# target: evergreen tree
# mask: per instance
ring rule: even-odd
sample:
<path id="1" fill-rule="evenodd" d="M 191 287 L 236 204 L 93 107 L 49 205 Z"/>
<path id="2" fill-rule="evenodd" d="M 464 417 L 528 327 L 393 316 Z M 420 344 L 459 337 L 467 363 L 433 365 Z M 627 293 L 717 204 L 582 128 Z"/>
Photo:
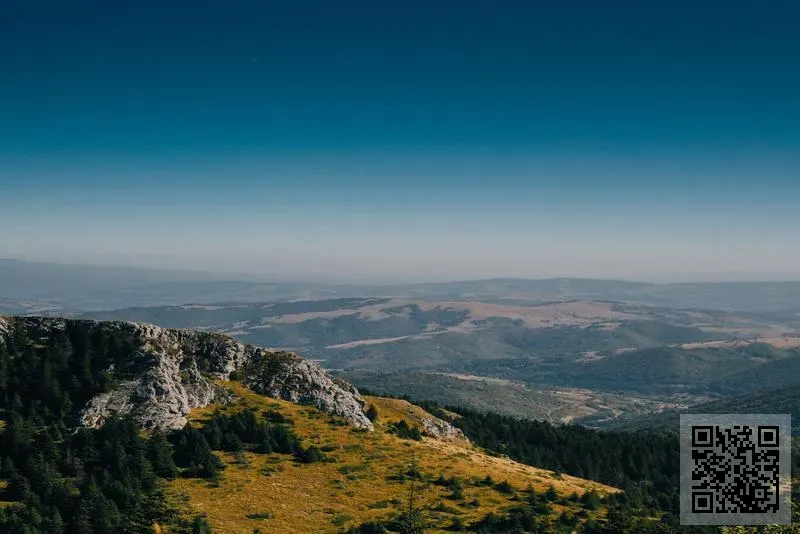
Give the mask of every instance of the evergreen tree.
<path id="1" fill-rule="evenodd" d="M 147 448 L 147 456 L 152 466 L 153 472 L 158 476 L 167 479 L 171 479 L 176 477 L 178 473 L 178 469 L 172 457 L 172 448 L 163 433 L 159 430 L 154 430 L 148 441 Z"/>
<path id="2" fill-rule="evenodd" d="M 194 520 L 192 524 L 191 530 L 191 534 L 212 534 L 213 530 L 205 518 L 197 516 Z"/>
<path id="3" fill-rule="evenodd" d="M 187 424 L 180 432 L 175 450 L 174 459 L 177 466 L 186 468 L 184 476 L 191 477 L 210 478 L 215 477 L 222 466 L 220 461 L 213 453 L 202 432 Z"/>

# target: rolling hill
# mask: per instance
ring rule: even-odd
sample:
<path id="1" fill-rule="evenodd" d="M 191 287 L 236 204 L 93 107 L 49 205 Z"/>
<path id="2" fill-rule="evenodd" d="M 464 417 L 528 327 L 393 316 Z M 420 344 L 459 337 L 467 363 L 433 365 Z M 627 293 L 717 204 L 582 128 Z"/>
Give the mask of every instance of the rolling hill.
<path id="1" fill-rule="evenodd" d="M 786 316 L 662 308 L 603 301 L 554 301 L 528 305 L 455 300 L 441 301 L 367 297 L 240 304 L 192 305 L 128 309 L 82 314 L 84 318 L 151 322 L 170 327 L 189 327 L 228 334 L 249 343 L 302 352 L 329 370 L 366 388 L 390 394 L 402 394 L 531 418 L 599 424 L 625 413 L 635 414 L 694 404 L 713 397 L 739 394 L 752 389 L 756 375 L 762 383 L 781 386 L 800 363 L 800 336 Z"/>

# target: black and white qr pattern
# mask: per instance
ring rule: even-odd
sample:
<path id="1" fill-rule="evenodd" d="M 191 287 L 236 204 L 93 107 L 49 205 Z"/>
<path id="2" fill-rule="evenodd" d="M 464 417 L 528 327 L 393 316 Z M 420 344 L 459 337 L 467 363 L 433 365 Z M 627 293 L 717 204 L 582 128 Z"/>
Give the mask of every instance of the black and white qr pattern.
<path id="1" fill-rule="evenodd" d="M 681 523 L 687 525 L 748 525 L 787 524 L 791 521 L 790 493 L 791 417 L 787 415 L 759 414 L 681 414 Z"/>
<path id="2" fill-rule="evenodd" d="M 737 425 L 732 428 L 725 428 L 714 425 L 692 426 L 692 445 L 691 456 L 694 466 L 692 473 L 692 513 L 776 513 L 779 509 L 780 432 L 778 427 L 770 425 L 760 426 Z"/>

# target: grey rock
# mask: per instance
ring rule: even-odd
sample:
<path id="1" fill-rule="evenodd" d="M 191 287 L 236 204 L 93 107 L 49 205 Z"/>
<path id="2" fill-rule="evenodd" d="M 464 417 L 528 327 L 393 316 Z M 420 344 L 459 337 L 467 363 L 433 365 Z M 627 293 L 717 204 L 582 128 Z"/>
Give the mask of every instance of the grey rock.
<path id="1" fill-rule="evenodd" d="M 420 420 L 423 435 L 429 436 L 443 441 L 468 440 L 461 430 L 455 427 L 449 423 L 441 419 L 433 417 L 427 417 Z"/>
<path id="2" fill-rule="evenodd" d="M 330 414 L 342 417 L 358 428 L 373 430 L 373 424 L 364 413 L 365 402 L 360 396 L 356 388 L 349 384 L 333 379 L 318 366 L 310 361 L 302 359 L 291 353 L 285 353 L 284 358 L 273 359 L 265 365 L 251 365 L 247 369 L 243 383 L 256 392 L 270 397 L 277 398 L 300 404 L 312 405 Z M 261 358 L 269 358 L 269 355 L 262 355 Z"/>
<path id="3" fill-rule="evenodd" d="M 215 384 L 215 380 L 226 381 L 236 373 L 248 387 L 261 394 L 301 404 L 311 405 L 330 414 L 340 416 L 356 427 L 372 430 L 373 426 L 363 413 L 364 401 L 352 385 L 335 381 L 317 365 L 294 354 L 260 348 L 240 343 L 229 336 L 198 331 L 162 328 L 154 325 L 112 321 L 78 321 L 45 317 L 23 317 L 22 321 L 33 339 L 44 340 L 55 332 L 65 330 L 69 324 L 79 324 L 92 334 L 98 330 L 120 334 L 138 347 L 122 364 L 120 369 L 108 369 L 112 375 L 124 378 L 110 391 L 96 396 L 87 402 L 80 414 L 81 425 L 97 428 L 113 415 L 130 415 L 145 429 L 174 429 L 186 425 L 186 417 L 192 409 L 229 401 L 231 396 L 226 389 Z M 12 323 L 0 318 L 0 333 L 7 333 Z"/>

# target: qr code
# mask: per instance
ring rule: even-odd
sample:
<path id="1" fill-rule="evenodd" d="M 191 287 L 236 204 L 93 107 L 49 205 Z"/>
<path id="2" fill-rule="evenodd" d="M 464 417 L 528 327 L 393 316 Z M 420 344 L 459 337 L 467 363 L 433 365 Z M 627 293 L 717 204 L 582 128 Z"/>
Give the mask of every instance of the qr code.
<path id="1" fill-rule="evenodd" d="M 726 512 L 731 513 L 749 513 L 778 512 L 779 472 L 780 451 L 779 446 L 779 428 L 775 426 L 756 426 L 738 425 L 730 429 L 713 425 L 692 426 L 692 458 L 694 465 L 692 476 L 692 504 L 694 513 Z"/>
<path id="2" fill-rule="evenodd" d="M 763 421 L 765 419 L 785 416 L 718 416 L 682 415 L 681 487 L 682 486 L 681 518 L 698 520 L 686 524 L 769 524 L 780 524 L 783 517 L 789 515 L 789 507 L 786 502 L 784 487 L 789 459 L 782 456 L 790 454 L 788 431 L 791 425 L 783 426 L 784 421 Z"/>

